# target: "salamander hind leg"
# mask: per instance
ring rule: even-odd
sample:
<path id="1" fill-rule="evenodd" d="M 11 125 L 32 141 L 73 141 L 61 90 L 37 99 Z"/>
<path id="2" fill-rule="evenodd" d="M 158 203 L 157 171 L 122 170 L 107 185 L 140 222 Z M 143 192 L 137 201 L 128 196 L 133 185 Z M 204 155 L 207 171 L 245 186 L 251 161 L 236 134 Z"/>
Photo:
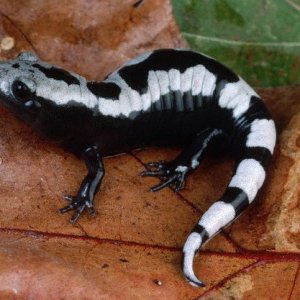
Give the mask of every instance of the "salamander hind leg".
<path id="1" fill-rule="evenodd" d="M 185 178 L 187 174 L 190 169 L 187 164 L 179 162 L 175 160 L 170 162 L 163 161 L 157 162 L 151 162 L 146 164 L 146 167 L 148 170 L 142 172 L 140 176 L 151 176 L 160 178 L 163 182 L 153 187 L 151 189 L 153 192 L 161 190 L 165 187 L 169 186 L 173 187 L 177 192 L 183 187 Z"/>
<path id="2" fill-rule="evenodd" d="M 151 162 L 145 165 L 146 170 L 141 173 L 141 176 L 148 176 L 157 177 L 163 182 L 151 188 L 151 191 L 155 192 L 169 186 L 175 189 L 176 192 L 183 188 L 186 176 L 191 171 L 197 168 L 202 158 L 206 148 L 214 138 L 222 134 L 222 131 L 218 129 L 207 128 L 199 133 L 192 143 L 186 148 L 172 161 L 168 162 L 164 161 L 156 162 Z"/>

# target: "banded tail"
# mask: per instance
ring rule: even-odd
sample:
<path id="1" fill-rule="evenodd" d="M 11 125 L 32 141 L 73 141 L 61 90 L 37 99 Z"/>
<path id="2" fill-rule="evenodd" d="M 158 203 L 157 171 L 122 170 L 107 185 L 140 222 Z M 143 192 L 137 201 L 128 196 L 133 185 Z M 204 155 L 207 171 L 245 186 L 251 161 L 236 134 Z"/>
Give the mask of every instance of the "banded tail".
<path id="1" fill-rule="evenodd" d="M 264 183 L 266 175 L 266 169 L 274 150 L 276 139 L 276 133 L 274 121 L 266 117 L 254 118 L 252 114 L 248 119 L 247 131 L 242 140 L 243 145 L 238 145 L 243 149 L 238 159 L 236 170 L 223 196 L 208 209 L 203 215 L 188 237 L 183 248 L 183 254 L 182 267 L 184 275 L 191 285 L 196 286 L 203 286 L 206 285 L 195 276 L 193 269 L 193 263 L 195 255 L 202 245 L 209 240 L 222 229 L 235 220 L 255 198 L 257 193 Z"/>

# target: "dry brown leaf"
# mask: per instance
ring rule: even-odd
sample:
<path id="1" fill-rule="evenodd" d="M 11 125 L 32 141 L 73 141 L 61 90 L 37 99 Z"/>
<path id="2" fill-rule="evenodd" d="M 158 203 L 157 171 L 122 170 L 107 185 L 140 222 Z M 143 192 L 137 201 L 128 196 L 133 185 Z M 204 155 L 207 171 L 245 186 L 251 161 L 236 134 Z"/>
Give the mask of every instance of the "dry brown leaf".
<path id="1" fill-rule="evenodd" d="M 149 192 L 149 187 L 157 182 L 152 178 L 140 178 L 138 174 L 143 168 L 142 162 L 173 158 L 180 149 L 151 149 L 105 159 L 106 175 L 95 202 L 98 215 L 92 218 L 84 214 L 76 227 L 70 224 L 68 215 L 59 215 L 56 210 L 64 205 L 62 194 L 75 193 L 85 171 L 84 162 L 40 137 L 5 110 L 1 108 L 0 129 L 0 299 L 233 299 L 297 299 L 300 292 L 299 263 L 299 242 L 300 220 L 299 203 L 300 87 L 260 90 L 274 116 L 279 130 L 279 141 L 267 183 L 257 202 L 236 222 L 205 246 L 196 259 L 196 272 L 207 284 L 207 288 L 195 289 L 185 282 L 180 270 L 181 248 L 187 235 L 204 210 L 221 195 L 231 175 L 233 161 L 223 157 L 208 157 L 197 171 L 189 178 L 185 189 L 179 195 L 167 189 L 155 194 Z M 185 46 L 172 17 L 170 4 L 168 0 L 138 1 L 79 1 L 0 0 L 0 43 L 2 59 L 14 58 L 21 50 L 33 50 L 43 59 L 72 70 L 93 79 L 100 79 L 129 58 L 152 48 Z"/>

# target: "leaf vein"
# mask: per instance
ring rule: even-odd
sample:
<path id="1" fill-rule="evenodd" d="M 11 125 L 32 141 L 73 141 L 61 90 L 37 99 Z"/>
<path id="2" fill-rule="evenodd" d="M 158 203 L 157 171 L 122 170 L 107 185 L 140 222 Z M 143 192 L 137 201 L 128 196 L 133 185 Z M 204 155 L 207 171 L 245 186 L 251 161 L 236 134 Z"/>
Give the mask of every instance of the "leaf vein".
<path id="1" fill-rule="evenodd" d="M 182 32 L 183 36 L 186 38 L 193 38 L 199 40 L 215 42 L 219 43 L 228 44 L 236 46 L 252 46 L 271 47 L 298 47 L 300 46 L 300 42 L 256 42 L 238 41 L 230 40 L 221 38 L 205 36 L 187 32 Z"/>

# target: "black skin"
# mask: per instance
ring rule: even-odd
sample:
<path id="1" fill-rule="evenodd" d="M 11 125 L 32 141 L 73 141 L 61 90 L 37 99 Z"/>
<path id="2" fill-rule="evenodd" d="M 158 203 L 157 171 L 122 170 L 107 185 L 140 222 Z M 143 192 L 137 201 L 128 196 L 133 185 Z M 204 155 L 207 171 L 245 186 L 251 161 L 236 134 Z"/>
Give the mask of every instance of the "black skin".
<path id="1" fill-rule="evenodd" d="M 88 173 L 83 180 L 76 196 L 65 195 L 64 198 L 72 203 L 59 210 L 62 213 L 72 210 L 76 210 L 75 214 L 74 214 L 70 220 L 72 224 L 75 224 L 79 218 L 82 212 L 87 208 L 90 215 L 95 215 L 95 210 L 93 204 L 94 197 L 98 190 L 105 173 L 102 158 L 97 147 L 87 148 L 83 156 L 85 160 L 88 171 Z"/>
<path id="2" fill-rule="evenodd" d="M 37 99 L 43 104 L 31 125 L 43 135 L 59 143 L 67 150 L 85 159 L 88 172 L 75 196 L 64 196 L 70 203 L 59 211 L 63 213 L 73 210 L 75 211 L 70 223 L 75 224 L 85 209 L 92 215 L 96 214 L 93 205 L 94 198 L 101 184 L 104 174 L 104 169 L 102 157 L 109 155 L 127 152 L 131 149 L 150 146 L 175 145 L 187 145 L 179 156 L 169 162 L 153 162 L 145 165 L 146 171 L 140 175 L 158 177 L 162 182 L 150 190 L 154 192 L 169 186 L 178 192 L 183 186 L 186 176 L 193 170 L 191 163 L 194 155 L 201 151 L 198 161 L 200 162 L 207 147 L 215 138 L 222 136 L 234 127 L 230 113 L 219 112 L 218 107 L 207 107 L 184 112 L 170 111 L 152 111 L 145 113 L 137 113 L 133 119 L 121 117 L 116 118 L 101 116 L 95 117 L 91 110 L 79 105 L 60 107 L 53 105 L 45 99 Z M 179 166 L 186 166 L 186 173 L 175 170 Z M 219 132 L 207 142 L 207 138 L 215 131 Z"/>
<path id="3" fill-rule="evenodd" d="M 183 188 L 185 179 L 188 173 L 197 167 L 192 167 L 192 162 L 193 158 L 197 153 L 201 152 L 197 158 L 198 165 L 202 159 L 206 149 L 216 137 L 219 137 L 222 132 L 216 129 L 211 128 L 207 128 L 200 132 L 190 145 L 183 150 L 175 159 L 169 162 L 164 161 L 147 163 L 146 166 L 147 170 L 141 173 L 141 176 L 145 176 L 158 177 L 163 181 L 161 183 L 151 188 L 151 191 L 154 192 L 158 191 L 168 186 L 172 187 L 177 192 Z M 186 171 L 182 172 L 175 169 L 179 166 L 183 166 L 186 167 Z"/>
<path id="4" fill-rule="evenodd" d="M 190 91 L 179 95 L 177 91 L 171 91 L 150 107 L 148 111 L 134 111 L 128 116 L 122 116 L 112 117 L 99 115 L 99 111 L 90 109 L 74 101 L 67 104 L 58 106 L 49 100 L 37 97 L 23 83 L 16 80 L 12 98 L 3 95 L 4 103 L 9 109 L 43 135 L 58 142 L 68 150 L 84 158 L 87 166 L 88 172 L 82 183 L 76 196 L 66 196 L 65 199 L 69 200 L 70 204 L 59 211 L 63 213 L 72 210 L 76 211 L 70 222 L 75 223 L 86 207 L 92 215 L 96 212 L 93 207 L 93 200 L 104 175 L 104 169 L 102 161 L 103 156 L 125 152 L 131 149 L 149 146 L 174 145 L 190 145 L 176 158 L 170 162 L 154 162 L 146 165 L 147 170 L 141 174 L 145 176 L 154 176 L 161 179 L 162 183 L 152 188 L 154 192 L 168 186 L 174 187 L 176 191 L 182 188 L 186 175 L 193 170 L 191 163 L 194 155 L 201 151 L 198 161 L 202 159 L 203 154 L 209 143 L 218 136 L 223 136 L 226 143 L 230 143 L 230 148 L 241 154 L 241 147 L 249 131 L 249 125 L 253 119 L 267 117 L 266 109 L 259 99 L 252 97 L 246 118 L 235 120 L 232 116 L 232 111 L 221 109 L 218 104 L 219 92 L 227 82 L 236 82 L 240 79 L 226 67 L 212 59 L 190 51 L 177 51 L 165 49 L 156 51 L 144 61 L 137 64 L 126 66 L 119 70 L 121 77 L 135 90 L 142 94 L 147 87 L 148 74 L 150 70 L 169 70 L 173 67 L 182 73 L 188 68 L 199 64 L 203 65 L 216 76 L 216 87 L 212 95 L 208 96 L 197 95 L 193 96 Z M 120 89 L 116 84 L 100 82 L 88 82 L 87 86 L 91 93 L 109 99 L 118 99 Z M 56 67 L 45 68 L 38 64 L 31 65 L 50 78 L 63 81 L 67 84 L 79 84 L 78 79 L 68 72 Z M 178 166 L 185 167 L 183 171 L 177 170 Z M 248 153 L 249 157 L 256 156 L 256 153 Z M 216 129 L 218 133 L 209 138 Z M 31 100 L 32 105 L 28 106 L 28 100 Z"/>
<path id="5" fill-rule="evenodd" d="M 153 192 L 169 186 L 178 191 L 183 187 L 186 176 L 192 171 L 191 164 L 193 156 L 201 150 L 203 150 L 198 160 L 201 160 L 204 151 L 208 144 L 203 144 L 209 135 L 216 130 L 215 127 L 202 129 L 208 121 L 203 114 L 204 110 L 186 111 L 181 113 L 167 112 L 153 112 L 137 115 L 134 119 L 105 117 L 104 116 L 94 117 L 89 109 L 80 106 L 62 107 L 53 106 L 43 99 L 43 105 L 36 117 L 33 127 L 43 135 L 61 144 L 64 148 L 85 159 L 88 173 L 83 180 L 76 196 L 64 196 L 70 203 L 59 211 L 63 213 L 73 210 L 75 211 L 70 223 L 75 224 L 85 209 L 92 215 L 96 214 L 93 205 L 94 198 L 101 184 L 104 174 L 104 169 L 102 158 L 104 156 L 125 152 L 135 148 L 156 145 L 173 145 L 184 144 L 188 145 L 179 156 L 170 162 L 162 162 L 150 163 L 145 166 L 147 170 L 140 175 L 145 176 L 155 176 L 162 180 L 162 183 L 152 188 Z M 187 166 L 187 172 L 175 171 L 178 166 Z"/>
<path id="6" fill-rule="evenodd" d="M 260 160 L 255 153 L 244 153 L 242 146 L 249 132 L 248 120 L 244 123 L 243 119 L 233 120 L 230 110 L 223 110 L 212 100 L 210 105 L 191 111 L 152 111 L 138 114 L 132 119 L 119 117 L 117 118 L 101 116 L 97 117 L 93 116 L 92 111 L 81 106 L 63 107 L 50 106 L 45 99 L 44 104 L 38 115 L 33 127 L 45 136 L 55 140 L 68 150 L 84 158 L 87 166 L 88 172 L 82 183 L 76 196 L 66 196 L 65 199 L 71 203 L 60 210 L 61 214 L 74 209 L 75 213 L 71 219 L 71 223 L 76 223 L 83 211 L 87 208 L 90 214 L 94 216 L 93 200 L 99 188 L 104 175 L 104 168 L 102 160 L 104 156 L 127 152 L 131 149 L 152 146 L 186 145 L 183 151 L 173 160 L 169 162 L 152 162 L 145 165 L 146 171 L 142 172 L 141 176 L 153 176 L 159 178 L 162 182 L 150 190 L 154 192 L 166 187 L 171 187 L 177 192 L 183 187 L 186 176 L 193 171 L 191 164 L 194 155 L 201 151 L 198 162 L 200 162 L 209 145 L 218 140 L 221 150 L 229 149 L 235 157 L 243 156 L 251 158 L 253 155 Z M 254 97 L 251 108 L 254 112 L 261 111 L 260 104 Z M 252 113 L 246 118 L 251 120 L 259 117 L 258 113 Z M 175 171 L 178 166 L 187 166 L 186 172 Z"/>
<path id="7" fill-rule="evenodd" d="M 94 117 L 91 111 L 82 106 L 60 107 L 54 106 L 45 99 L 32 98 L 43 103 L 40 109 L 36 112 L 34 121 L 29 123 L 44 136 L 57 142 L 70 151 L 79 156 L 84 158 L 87 167 L 88 173 L 83 180 L 76 196 L 66 195 L 64 198 L 71 203 L 59 210 L 61 214 L 73 210 L 75 211 L 70 221 L 74 225 L 86 208 L 91 215 L 95 215 L 93 204 L 94 198 L 100 186 L 105 173 L 102 160 L 103 156 L 126 152 L 133 148 L 156 145 L 189 145 L 171 162 L 153 162 L 145 165 L 147 170 L 140 175 L 158 177 L 162 182 L 150 190 L 154 192 L 169 186 L 178 191 L 183 187 L 186 176 L 193 170 L 191 163 L 194 155 L 201 151 L 198 161 L 200 161 L 209 143 L 222 133 L 214 127 L 205 128 L 208 122 L 204 114 L 205 110 L 186 111 L 177 113 L 165 111 L 161 112 L 151 112 L 144 114 L 137 114 L 134 119 L 105 117 L 104 116 Z M 21 109 L 19 116 L 24 120 L 29 115 Z M 186 166 L 186 173 L 175 170 L 179 166 Z M 206 142 L 208 137 L 217 130 L 219 132 Z M 219 128 L 224 127 L 221 123 Z"/>
<path id="8" fill-rule="evenodd" d="M 194 156 L 201 151 L 201 153 L 197 159 L 199 163 L 206 149 L 211 142 L 212 141 L 221 134 L 221 131 L 211 128 L 207 128 L 199 133 L 192 143 L 187 147 L 173 160 L 169 162 L 162 161 L 158 162 L 151 162 L 145 165 L 147 170 L 141 173 L 141 176 L 148 176 L 157 177 L 163 182 L 151 188 L 151 191 L 156 192 L 168 186 L 174 188 L 177 193 L 183 186 L 186 175 L 193 170 L 191 164 Z M 67 195 L 63 197 L 70 202 L 70 204 L 59 210 L 61 214 L 75 209 L 75 212 L 70 221 L 74 225 L 87 207 L 90 215 L 95 215 L 95 210 L 93 206 L 93 201 L 96 194 L 99 189 L 100 185 L 105 173 L 100 150 L 96 145 L 85 150 L 83 156 L 85 160 L 88 171 L 88 173 L 83 180 L 76 196 L 71 196 Z M 182 172 L 175 169 L 179 166 L 186 166 L 186 171 Z"/>

